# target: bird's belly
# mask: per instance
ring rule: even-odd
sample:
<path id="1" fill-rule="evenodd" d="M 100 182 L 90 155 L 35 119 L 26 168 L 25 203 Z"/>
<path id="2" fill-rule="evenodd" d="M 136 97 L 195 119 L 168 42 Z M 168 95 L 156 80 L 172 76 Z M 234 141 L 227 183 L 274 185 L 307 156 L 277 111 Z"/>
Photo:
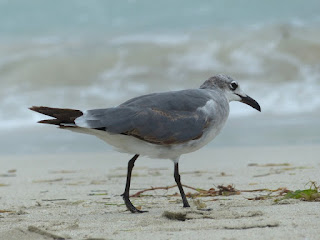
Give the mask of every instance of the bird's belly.
<path id="1" fill-rule="evenodd" d="M 181 154 L 177 153 L 172 146 L 164 145 L 159 145 L 150 143 L 128 135 L 116 134 L 111 134 L 105 131 L 98 130 L 85 128 L 69 128 L 69 130 L 80 133 L 83 133 L 93 135 L 99 138 L 115 148 L 115 150 L 120 152 L 132 154 L 137 154 L 148 157 L 152 158 L 156 158 L 171 159 L 173 160 L 178 158 Z"/>

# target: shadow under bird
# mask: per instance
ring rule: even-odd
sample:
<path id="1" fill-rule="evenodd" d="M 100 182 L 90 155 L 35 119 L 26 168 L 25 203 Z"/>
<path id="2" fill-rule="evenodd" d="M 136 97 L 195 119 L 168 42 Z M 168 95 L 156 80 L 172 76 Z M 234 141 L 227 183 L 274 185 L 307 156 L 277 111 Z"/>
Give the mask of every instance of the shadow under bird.
<path id="1" fill-rule="evenodd" d="M 67 109 L 33 106 L 32 110 L 55 118 L 39 121 L 41 123 L 57 125 L 61 128 L 77 132 L 96 136 L 114 147 L 118 151 L 135 155 L 128 162 L 126 186 L 122 196 L 127 208 L 133 213 L 140 213 L 145 211 L 138 210 L 131 202 L 129 198 L 129 193 L 132 169 L 137 158 L 141 155 L 152 158 L 171 159 L 174 163 L 174 177 L 180 192 L 184 207 L 190 207 L 181 184 L 178 163 L 181 155 L 195 151 L 204 146 L 216 137 L 224 126 L 229 114 L 229 101 L 239 101 L 249 105 L 255 109 L 261 111 L 259 104 L 253 99 L 244 93 L 237 82 L 227 75 L 219 74 L 208 79 L 197 89 L 191 89 L 150 94 L 137 97 L 129 100 L 116 107 L 83 111 L 72 109 Z"/>

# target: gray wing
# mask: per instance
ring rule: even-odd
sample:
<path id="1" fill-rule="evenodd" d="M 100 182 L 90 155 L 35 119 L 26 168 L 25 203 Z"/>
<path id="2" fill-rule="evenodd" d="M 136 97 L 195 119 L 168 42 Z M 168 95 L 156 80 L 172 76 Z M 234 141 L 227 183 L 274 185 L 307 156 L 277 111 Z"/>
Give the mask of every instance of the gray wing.
<path id="1" fill-rule="evenodd" d="M 184 92 L 180 91 L 177 98 L 175 93 L 154 94 L 142 96 L 128 101 L 115 108 L 88 110 L 85 115 L 76 120 L 77 125 L 103 130 L 115 134 L 122 134 L 129 135 L 154 144 L 173 144 L 182 143 L 191 140 L 200 138 L 212 119 L 207 117 L 203 112 L 197 108 L 204 106 L 207 100 L 207 96 L 202 96 L 188 92 Z"/>
<path id="2" fill-rule="evenodd" d="M 160 109 L 166 111 L 194 111 L 198 108 L 205 105 L 207 101 L 211 99 L 211 96 L 208 95 L 207 91 L 200 89 L 191 89 L 187 90 L 175 91 L 170 92 L 156 93 L 140 96 L 129 100 L 120 105 L 119 107 L 128 107 L 151 108 L 155 108 Z"/>

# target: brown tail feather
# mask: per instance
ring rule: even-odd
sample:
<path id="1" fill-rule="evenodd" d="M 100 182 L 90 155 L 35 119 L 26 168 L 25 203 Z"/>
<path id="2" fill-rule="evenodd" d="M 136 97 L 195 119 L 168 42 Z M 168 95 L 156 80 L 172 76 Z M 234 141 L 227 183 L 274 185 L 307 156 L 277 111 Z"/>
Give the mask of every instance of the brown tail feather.
<path id="1" fill-rule="evenodd" d="M 35 106 L 32 107 L 28 109 L 49 116 L 56 118 L 54 119 L 42 120 L 38 122 L 41 123 L 58 125 L 61 125 L 62 123 L 69 124 L 74 124 L 74 120 L 79 117 L 83 115 L 83 114 L 80 110 L 70 109 L 53 108 L 40 106 L 41 107 Z"/>

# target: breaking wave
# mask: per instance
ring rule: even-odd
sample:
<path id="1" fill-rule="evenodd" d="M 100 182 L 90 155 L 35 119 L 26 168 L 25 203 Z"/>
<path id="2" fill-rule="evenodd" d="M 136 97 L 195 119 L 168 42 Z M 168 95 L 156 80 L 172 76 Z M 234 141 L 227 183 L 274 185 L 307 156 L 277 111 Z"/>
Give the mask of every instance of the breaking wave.
<path id="1" fill-rule="evenodd" d="M 107 107 L 117 105 L 129 98 L 146 93 L 199 87 L 209 76 L 219 73 L 224 73 L 238 79 L 243 89 L 260 103 L 264 114 L 288 115 L 292 114 L 311 113 L 320 109 L 320 67 L 319 63 L 320 41 L 320 30 L 316 27 L 308 27 L 302 24 L 268 24 L 241 28 L 209 29 L 180 34 L 159 33 L 153 34 L 121 34 L 110 37 L 106 36 L 94 41 L 88 38 L 78 39 L 61 39 L 57 37 L 44 37 L 22 42 L 14 42 L 2 41 L 0 48 L 1 57 L 0 62 L 0 126 L 7 128 L 21 127 L 33 123 L 39 117 L 26 109 L 33 105 L 46 105 L 60 107 L 72 107 L 81 109 Z M 231 117 L 249 116 L 253 112 L 244 106 L 232 107 Z"/>

